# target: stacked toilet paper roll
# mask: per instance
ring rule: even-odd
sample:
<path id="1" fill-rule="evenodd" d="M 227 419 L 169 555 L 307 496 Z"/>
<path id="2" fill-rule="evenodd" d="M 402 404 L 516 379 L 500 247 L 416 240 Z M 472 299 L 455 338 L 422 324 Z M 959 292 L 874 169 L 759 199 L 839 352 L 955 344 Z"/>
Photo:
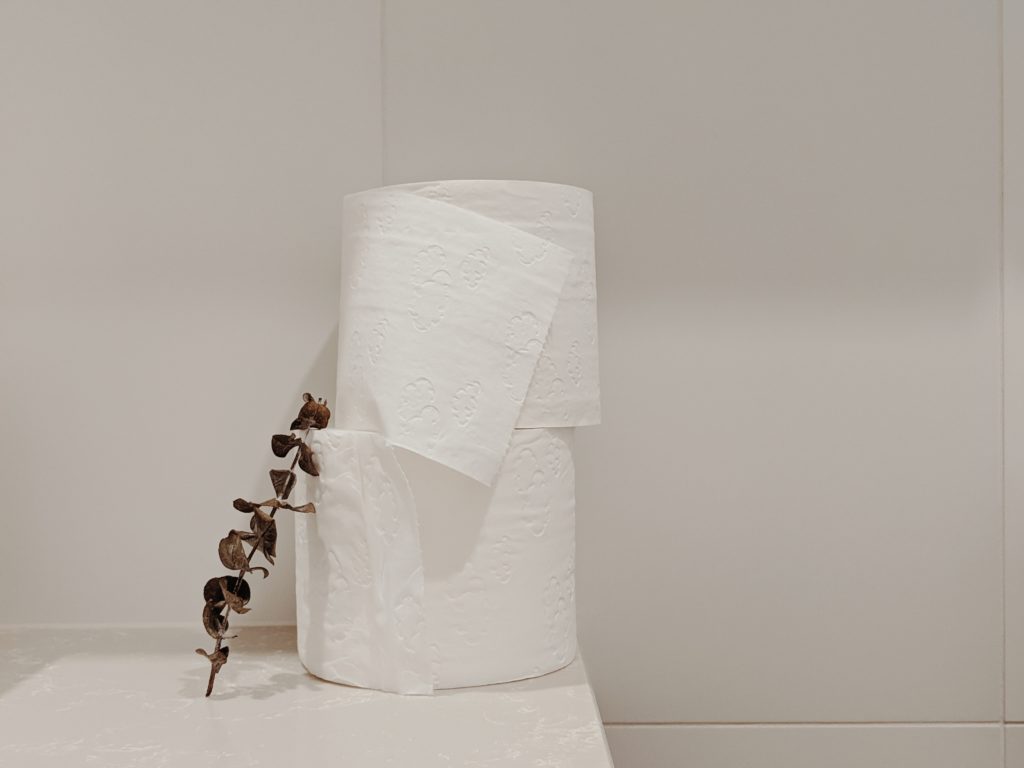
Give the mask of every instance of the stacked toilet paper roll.
<path id="1" fill-rule="evenodd" d="M 392 186 L 346 197 L 343 212 L 343 267 L 335 428 L 314 433 L 313 446 L 321 475 L 308 488 L 318 513 L 296 520 L 299 657 L 311 672 L 329 680 L 404 693 L 499 682 L 545 674 L 569 663 L 575 657 L 573 428 L 600 420 L 592 202 L 588 191 L 560 184 L 520 181 L 445 181 Z"/>

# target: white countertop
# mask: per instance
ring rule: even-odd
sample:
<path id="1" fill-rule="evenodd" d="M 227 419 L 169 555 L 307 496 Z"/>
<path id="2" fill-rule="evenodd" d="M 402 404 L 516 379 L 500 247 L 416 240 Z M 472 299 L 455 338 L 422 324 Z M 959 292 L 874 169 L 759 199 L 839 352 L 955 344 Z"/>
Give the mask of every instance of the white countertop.
<path id="1" fill-rule="evenodd" d="M 231 659 L 218 676 L 213 696 L 203 698 L 209 666 L 193 649 L 213 646 L 203 631 L 175 627 L 116 629 L 0 629 L 0 767 L 85 766 L 104 768 L 176 766 L 346 768 L 459 766 L 497 768 L 503 766 L 610 768 L 611 764 L 598 711 L 581 660 L 545 677 L 515 683 L 440 692 L 432 697 L 406 697 L 323 682 L 305 672 L 295 654 L 294 627 L 239 627 L 240 637 L 231 640 Z"/>

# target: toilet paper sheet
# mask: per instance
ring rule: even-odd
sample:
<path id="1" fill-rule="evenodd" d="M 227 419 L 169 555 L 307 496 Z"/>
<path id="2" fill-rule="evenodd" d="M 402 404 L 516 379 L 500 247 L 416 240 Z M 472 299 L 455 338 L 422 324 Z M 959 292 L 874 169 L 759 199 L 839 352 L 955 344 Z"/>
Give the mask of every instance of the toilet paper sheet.
<path id="1" fill-rule="evenodd" d="M 346 197 L 343 215 L 343 270 L 336 425 L 380 433 L 394 444 L 421 454 L 488 484 L 492 483 L 514 427 L 580 426 L 600 420 L 592 202 L 588 191 L 562 185 L 515 181 L 507 182 L 452 182 L 391 187 Z"/>

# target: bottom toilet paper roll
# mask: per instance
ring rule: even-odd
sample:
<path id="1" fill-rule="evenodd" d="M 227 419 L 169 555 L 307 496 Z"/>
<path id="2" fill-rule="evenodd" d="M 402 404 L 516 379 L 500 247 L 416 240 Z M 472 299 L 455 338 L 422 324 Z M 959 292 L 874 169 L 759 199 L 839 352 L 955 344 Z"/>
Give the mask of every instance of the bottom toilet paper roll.
<path id="1" fill-rule="evenodd" d="M 321 475 L 308 488 L 318 513 L 296 518 L 298 651 L 305 667 L 316 676 L 339 682 L 407 693 L 427 693 L 431 690 L 502 682 L 545 674 L 569 663 L 576 655 L 574 580 L 574 472 L 571 428 L 515 429 L 496 483 L 490 488 L 429 459 L 391 446 L 375 433 L 327 429 L 314 434 L 313 445 Z"/>

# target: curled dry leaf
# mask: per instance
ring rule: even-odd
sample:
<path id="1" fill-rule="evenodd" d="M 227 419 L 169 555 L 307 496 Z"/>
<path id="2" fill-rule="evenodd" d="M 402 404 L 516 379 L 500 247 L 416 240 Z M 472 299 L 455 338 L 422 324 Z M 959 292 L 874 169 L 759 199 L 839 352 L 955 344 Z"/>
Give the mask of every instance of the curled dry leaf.
<path id="1" fill-rule="evenodd" d="M 247 613 L 250 609 L 245 606 L 251 597 L 251 591 L 247 582 L 243 579 L 239 579 L 236 577 L 220 577 L 219 582 L 225 604 L 233 611 L 240 614 Z"/>
<path id="2" fill-rule="evenodd" d="M 273 566 L 276 555 L 276 545 L 277 535 L 276 522 L 270 517 L 261 512 L 250 519 L 250 527 L 253 532 L 244 538 L 263 554 L 269 563 Z"/>
<path id="3" fill-rule="evenodd" d="M 325 401 L 321 399 L 314 399 L 311 394 L 305 392 L 303 396 L 304 402 L 297 417 L 291 424 L 290 429 L 322 429 L 327 427 L 331 413 Z"/>
<path id="4" fill-rule="evenodd" d="M 220 649 L 212 653 L 208 652 L 201 648 L 194 649 L 196 653 L 205 657 L 218 667 L 218 669 L 226 663 L 229 653 L 229 646 L 225 646 Z"/>
<path id="5" fill-rule="evenodd" d="M 296 482 L 296 477 L 295 473 L 287 469 L 271 469 L 269 474 L 276 493 L 279 498 L 284 499 L 288 498 Z"/>
<path id="6" fill-rule="evenodd" d="M 251 513 L 259 506 L 254 503 L 241 498 L 236 498 L 233 503 L 234 508 L 239 511 L 245 513 Z"/>
<path id="7" fill-rule="evenodd" d="M 298 462 L 298 467 L 311 476 L 318 476 L 318 472 L 313 459 L 313 451 L 307 443 L 300 444 L 300 454 Z"/>
<path id="8" fill-rule="evenodd" d="M 227 568 L 233 570 L 239 570 L 248 569 L 248 561 L 241 536 L 239 531 L 231 530 L 227 536 L 221 539 L 218 547 L 218 551 L 222 564 Z"/>
<path id="9" fill-rule="evenodd" d="M 236 576 L 226 576 L 218 579 L 225 601 L 230 603 L 229 595 L 233 595 L 242 600 L 243 603 L 247 603 L 251 597 L 251 590 L 249 585 L 244 578 L 240 578 Z"/>
<path id="10" fill-rule="evenodd" d="M 293 434 L 277 434 L 272 436 L 272 450 L 275 455 L 280 458 L 285 458 L 292 449 L 301 444 L 302 440 Z"/>
<path id="11" fill-rule="evenodd" d="M 313 503 L 306 503 L 299 506 L 294 506 L 286 503 L 283 507 L 289 510 L 300 513 L 315 513 L 315 507 Z"/>
<path id="12" fill-rule="evenodd" d="M 205 629 L 210 636 L 219 640 L 223 638 L 225 633 L 228 629 L 228 619 L 215 604 L 211 602 L 207 602 L 204 607 L 203 614 L 203 624 Z"/>
<path id="13" fill-rule="evenodd" d="M 219 581 L 219 577 L 215 577 L 210 579 L 205 583 L 203 591 L 204 601 L 208 604 L 212 604 L 216 607 L 223 605 L 223 599 L 222 592 Z"/>
<path id="14" fill-rule="evenodd" d="M 248 602 L 251 596 L 251 589 L 246 581 L 235 576 L 225 576 L 210 578 L 205 584 L 203 594 L 205 601 L 217 608 L 221 607 L 227 602 L 226 593 L 230 592 L 242 598 L 243 602 Z"/>
<path id="15" fill-rule="evenodd" d="M 273 521 L 273 514 L 265 511 L 261 508 L 259 508 L 254 512 L 254 517 L 258 518 L 265 526 Z M 272 506 L 276 509 L 281 508 L 284 504 L 275 500 L 275 502 Z M 252 529 L 252 521 L 250 521 L 250 526 Z"/>

